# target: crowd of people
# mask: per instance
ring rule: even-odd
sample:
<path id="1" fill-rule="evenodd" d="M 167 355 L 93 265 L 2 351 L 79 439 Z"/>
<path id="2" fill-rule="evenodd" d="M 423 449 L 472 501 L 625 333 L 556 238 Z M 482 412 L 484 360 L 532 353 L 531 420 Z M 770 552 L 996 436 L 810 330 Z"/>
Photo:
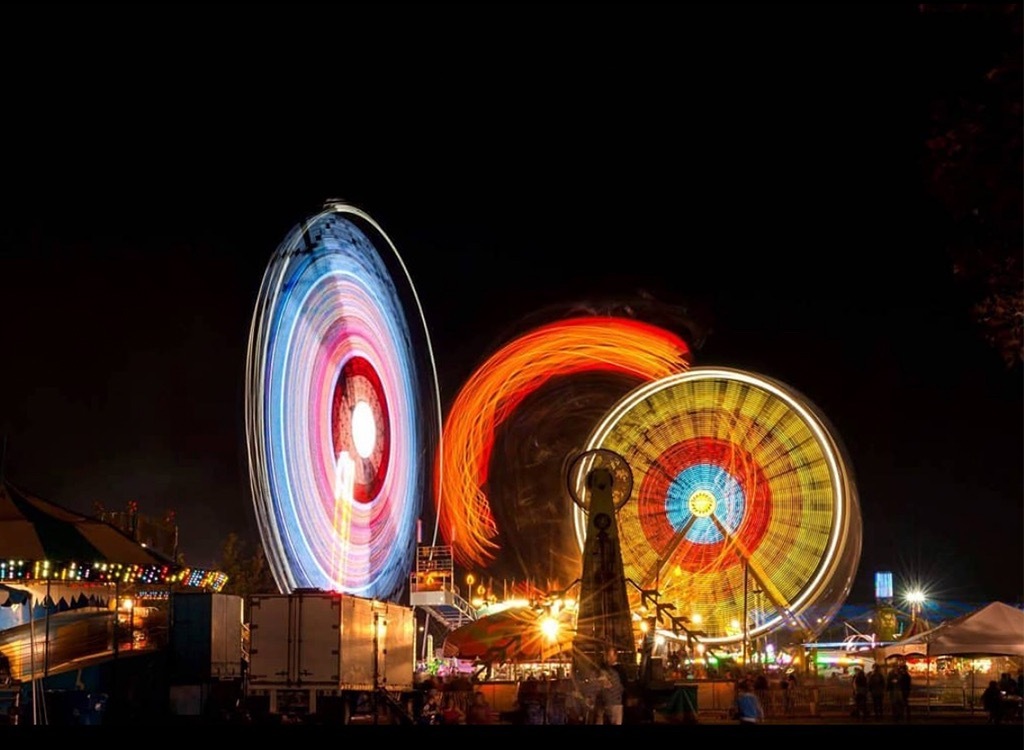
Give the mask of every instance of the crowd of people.
<path id="1" fill-rule="evenodd" d="M 416 711 L 418 723 L 426 725 L 455 724 L 483 724 L 505 722 L 524 724 L 604 724 L 619 725 L 624 723 L 625 701 L 629 679 L 615 648 L 609 646 L 598 659 L 592 676 L 584 680 L 539 678 L 532 673 L 518 683 L 514 710 L 501 712 L 493 709 L 480 686 L 462 674 L 447 678 L 435 676 L 427 678 L 419 686 L 423 701 Z"/>
<path id="2" fill-rule="evenodd" d="M 498 712 L 489 703 L 480 685 L 462 676 L 441 684 L 428 684 L 419 722 L 431 724 L 478 724 L 507 722 L 529 724 L 612 724 L 635 723 L 640 715 L 654 721 L 652 710 L 637 711 L 636 698 L 645 695 L 630 681 L 614 647 L 604 651 L 593 674 L 583 686 L 572 678 L 538 679 L 532 675 L 518 684 L 514 710 Z M 815 702 L 828 695 L 834 711 L 836 695 L 849 695 L 850 714 L 856 721 L 909 722 L 912 676 L 905 661 L 888 664 L 874 663 L 867 669 L 858 665 L 840 679 L 835 676 L 823 683 L 817 679 L 804 686 L 795 670 L 770 674 L 760 668 L 723 674 L 733 685 L 728 715 L 743 727 L 796 716 L 797 711 L 816 710 Z M 1011 718 L 1019 718 L 1024 692 L 1019 671 L 1016 679 L 1008 672 L 990 683 L 980 698 L 991 723 L 1002 723 Z M 695 721 L 696 706 L 691 709 Z"/>
<path id="3" fill-rule="evenodd" d="M 909 701 L 912 679 L 905 662 L 897 664 L 885 673 L 880 664 L 875 663 L 868 674 L 861 665 L 856 667 L 852 678 L 853 698 L 853 717 L 862 720 L 874 719 L 881 720 L 885 717 L 885 703 L 888 702 L 891 720 L 898 722 L 907 720 L 909 716 Z"/>
<path id="4" fill-rule="evenodd" d="M 423 704 L 416 709 L 416 719 L 419 724 L 427 725 L 478 724 L 492 724 L 498 721 L 497 713 L 491 707 L 484 693 L 465 675 L 457 675 L 447 680 L 440 677 L 429 677 L 420 686 L 420 693 L 423 697 Z"/>

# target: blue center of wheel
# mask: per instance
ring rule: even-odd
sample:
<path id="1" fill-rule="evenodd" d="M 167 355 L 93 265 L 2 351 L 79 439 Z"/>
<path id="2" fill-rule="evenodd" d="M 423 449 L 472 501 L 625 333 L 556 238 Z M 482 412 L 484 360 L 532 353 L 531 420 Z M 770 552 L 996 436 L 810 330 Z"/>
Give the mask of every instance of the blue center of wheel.
<path id="1" fill-rule="evenodd" d="M 743 518 L 746 502 L 742 487 L 728 472 L 718 465 L 701 463 L 686 468 L 675 477 L 670 485 L 666 499 L 666 517 L 677 531 L 692 523 L 685 537 L 690 542 L 704 544 L 719 543 L 725 538 L 713 519 L 715 519 L 730 533 L 736 532 Z"/>

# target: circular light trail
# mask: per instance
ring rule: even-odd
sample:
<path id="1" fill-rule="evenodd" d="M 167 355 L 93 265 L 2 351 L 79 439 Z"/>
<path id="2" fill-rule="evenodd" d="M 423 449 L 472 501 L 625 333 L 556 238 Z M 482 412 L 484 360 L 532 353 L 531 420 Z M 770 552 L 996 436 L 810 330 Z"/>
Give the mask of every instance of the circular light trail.
<path id="1" fill-rule="evenodd" d="M 252 323 L 247 359 L 246 418 L 250 476 L 258 525 L 273 576 L 282 592 L 313 588 L 376 598 L 388 598 L 405 583 L 414 559 L 416 526 L 430 480 L 431 454 L 439 434 L 440 408 L 430 343 L 419 302 L 398 253 L 383 231 L 364 212 L 342 203 L 331 203 L 321 212 L 294 228 L 279 246 L 265 272 Z"/>
<path id="2" fill-rule="evenodd" d="M 829 621 L 850 591 L 861 551 L 861 519 L 854 481 L 843 450 L 821 414 L 807 400 L 785 385 L 748 372 L 724 368 L 699 367 L 639 386 L 621 399 L 595 428 L 586 445 L 589 450 L 608 449 L 626 458 L 635 476 L 633 495 L 617 514 L 625 573 L 639 588 L 659 590 L 661 603 L 672 603 L 675 615 L 699 621 L 705 643 L 732 643 L 785 626 L 815 632 L 818 619 Z M 576 513 L 577 542 L 582 550 L 587 519 Z"/>
<path id="3" fill-rule="evenodd" d="M 626 376 L 635 384 L 683 371 L 689 366 L 690 349 L 679 336 L 652 324 L 615 316 L 587 315 L 540 326 L 516 338 L 489 357 L 468 379 L 452 404 L 444 424 L 444 440 L 435 471 L 435 495 L 439 528 L 457 560 L 468 566 L 488 564 L 499 550 L 497 526 L 486 490 L 496 429 L 509 418 L 526 398 L 556 378 L 603 372 Z"/>

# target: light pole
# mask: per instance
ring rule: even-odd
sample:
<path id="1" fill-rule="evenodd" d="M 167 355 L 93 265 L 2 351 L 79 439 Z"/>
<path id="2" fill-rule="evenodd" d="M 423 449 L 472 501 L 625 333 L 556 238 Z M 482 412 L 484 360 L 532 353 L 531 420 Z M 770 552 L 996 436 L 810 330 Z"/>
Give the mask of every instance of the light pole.
<path id="1" fill-rule="evenodd" d="M 925 602 L 925 596 L 923 592 L 919 590 L 914 590 L 907 593 L 905 597 L 910 606 L 911 614 L 911 630 L 915 627 L 921 611 L 923 603 Z"/>
<path id="2" fill-rule="evenodd" d="M 754 596 L 755 607 L 753 613 L 755 634 L 760 627 L 762 620 L 762 605 L 761 596 L 764 590 L 756 588 L 750 591 Z M 758 667 L 764 668 L 764 656 L 762 648 L 763 644 L 759 644 L 759 638 L 756 634 L 753 641 L 753 647 L 754 653 L 757 657 Z"/>

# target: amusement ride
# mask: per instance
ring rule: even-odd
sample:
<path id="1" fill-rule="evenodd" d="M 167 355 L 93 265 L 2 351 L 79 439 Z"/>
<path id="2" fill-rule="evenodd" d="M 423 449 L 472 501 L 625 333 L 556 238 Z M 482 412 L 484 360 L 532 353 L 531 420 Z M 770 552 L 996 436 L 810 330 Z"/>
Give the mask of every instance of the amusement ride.
<path id="1" fill-rule="evenodd" d="M 253 319 L 247 363 L 246 423 L 254 504 L 264 547 L 281 592 L 316 589 L 377 598 L 405 597 L 453 630 L 489 613 L 471 606 L 458 585 L 456 567 L 476 572 L 493 605 L 493 579 L 510 557 L 533 603 L 574 589 L 577 601 L 575 652 L 592 657 L 610 643 L 622 652 L 645 653 L 649 628 L 745 660 L 751 639 L 790 633 L 794 642 L 810 639 L 840 607 L 851 588 L 861 546 L 860 510 L 849 460 L 835 431 L 814 404 L 786 384 L 750 371 L 694 365 L 686 339 L 654 323 L 624 314 L 577 314 L 536 326 L 502 345 L 472 373 L 442 416 L 433 349 L 412 279 L 391 240 L 366 213 L 342 201 L 332 201 L 286 236 L 267 267 Z M 433 494 L 434 538 L 423 545 L 420 512 Z"/>

